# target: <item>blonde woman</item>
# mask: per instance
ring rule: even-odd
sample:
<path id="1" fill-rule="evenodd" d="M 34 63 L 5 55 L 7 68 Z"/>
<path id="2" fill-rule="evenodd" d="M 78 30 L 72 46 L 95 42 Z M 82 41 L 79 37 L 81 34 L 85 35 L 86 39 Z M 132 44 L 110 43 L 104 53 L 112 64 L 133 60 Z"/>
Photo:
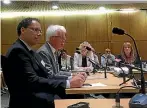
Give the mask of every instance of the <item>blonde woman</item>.
<path id="1" fill-rule="evenodd" d="M 121 53 L 122 54 L 118 56 L 117 59 L 119 61 L 121 61 L 125 63 L 130 64 L 138 65 L 139 63 L 138 58 L 137 60 L 136 53 L 134 51 L 133 47 L 130 42 L 125 42 L 122 47 Z"/>
<path id="2" fill-rule="evenodd" d="M 93 70 L 93 66 L 91 62 L 90 63 L 89 58 L 92 60 L 94 60 L 94 55 L 92 51 L 89 51 L 85 48 L 88 47 L 92 49 L 94 49 L 92 47 L 88 42 L 84 41 L 84 42 L 80 44 L 79 48 L 80 52 L 80 54 L 76 53 L 74 55 L 74 69 L 77 70 L 85 71 L 92 72 Z"/>

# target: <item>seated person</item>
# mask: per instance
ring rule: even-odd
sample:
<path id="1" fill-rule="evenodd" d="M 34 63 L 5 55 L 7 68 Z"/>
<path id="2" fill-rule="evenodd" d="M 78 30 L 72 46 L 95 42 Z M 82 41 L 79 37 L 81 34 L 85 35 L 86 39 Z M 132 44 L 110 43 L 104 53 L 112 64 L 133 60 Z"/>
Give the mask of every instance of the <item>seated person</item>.
<path id="1" fill-rule="evenodd" d="M 123 45 L 121 52 L 121 54 L 116 57 L 116 61 L 122 61 L 123 63 L 137 65 L 135 66 L 139 66 L 139 60 L 137 58 L 133 48 L 131 44 L 132 43 L 127 42 L 126 41 Z"/>
<path id="2" fill-rule="evenodd" d="M 105 55 L 104 53 L 101 57 L 101 63 L 102 67 L 106 67 L 106 62 L 107 64 L 107 66 L 114 66 L 115 62 L 114 64 L 115 58 L 115 57 L 112 53 L 111 55 L 111 51 L 108 47 L 106 50 L 105 48 Z"/>
<path id="3" fill-rule="evenodd" d="M 7 61 L 3 67 L 3 73 L 10 95 L 10 97 L 9 108 L 55 108 L 54 101 L 55 97 L 53 96 L 57 95 L 61 97 L 62 98 L 66 98 L 66 88 L 70 88 L 81 87 L 86 79 L 86 75 L 79 74 L 73 77 L 70 80 L 64 79 L 57 80 L 54 76 L 49 75 L 49 71 L 53 70 L 52 68 L 48 69 L 44 68 L 45 64 L 44 60 L 42 60 L 40 56 L 34 51 L 33 50 L 33 46 L 34 46 L 39 43 L 42 32 L 41 25 L 39 20 L 35 18 L 25 18 L 18 24 L 17 29 L 18 39 L 12 45 L 8 50 L 6 54 Z M 57 39 L 59 43 L 60 40 L 59 46 L 60 44 L 61 46 L 61 36 L 60 37 L 56 35 L 58 37 L 52 37 L 51 41 L 58 42 L 54 40 Z M 52 59 L 54 57 L 52 53 Z M 50 53 L 48 54 L 51 54 L 51 50 Z"/>
<path id="4" fill-rule="evenodd" d="M 80 44 L 79 49 L 80 54 L 79 52 L 79 54 L 77 53 L 74 54 L 74 70 L 79 70 L 83 71 L 92 72 L 93 70 L 93 66 L 91 62 L 88 60 L 90 59 L 94 61 L 94 56 L 93 52 L 86 49 L 86 47 L 91 47 L 91 46 L 88 42 L 84 41 L 84 42 Z"/>
<path id="5" fill-rule="evenodd" d="M 61 53 L 58 59 L 59 66 L 60 70 L 64 70 L 62 71 L 66 70 L 70 70 L 71 68 L 71 66 L 70 62 L 71 56 L 69 55 L 67 55 L 67 51 L 64 49 L 63 49 L 60 51 Z"/>

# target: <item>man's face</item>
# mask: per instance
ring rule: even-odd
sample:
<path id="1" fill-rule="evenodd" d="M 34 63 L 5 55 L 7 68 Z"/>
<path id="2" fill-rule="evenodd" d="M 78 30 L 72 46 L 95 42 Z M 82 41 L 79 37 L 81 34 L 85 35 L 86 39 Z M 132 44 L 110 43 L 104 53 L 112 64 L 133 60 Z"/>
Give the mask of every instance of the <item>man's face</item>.
<path id="1" fill-rule="evenodd" d="M 56 50 L 60 50 L 63 49 L 64 45 L 66 41 L 66 33 L 60 30 L 58 30 L 56 34 L 56 36 L 53 36 L 50 38 L 53 45 Z"/>
<path id="2" fill-rule="evenodd" d="M 21 37 L 25 42 L 31 46 L 36 45 L 38 42 L 39 44 L 40 38 L 40 37 L 42 34 L 41 26 L 40 23 L 34 20 L 32 21 L 32 25 L 31 23 L 27 28 L 22 27 L 21 30 L 21 35 L 22 33 Z"/>

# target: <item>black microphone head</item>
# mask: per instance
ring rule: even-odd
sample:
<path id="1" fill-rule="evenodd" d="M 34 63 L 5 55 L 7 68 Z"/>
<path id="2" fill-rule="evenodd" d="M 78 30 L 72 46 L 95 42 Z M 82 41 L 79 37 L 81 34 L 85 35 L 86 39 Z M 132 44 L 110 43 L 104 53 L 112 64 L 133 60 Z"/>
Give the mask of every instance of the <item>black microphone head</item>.
<path id="1" fill-rule="evenodd" d="M 77 47 L 76 50 L 80 50 L 81 49 Z"/>
<path id="2" fill-rule="evenodd" d="M 125 34 L 124 30 L 120 29 L 121 28 L 114 27 L 112 31 L 114 34 L 123 35 Z"/>
<path id="3" fill-rule="evenodd" d="M 76 51 L 76 53 L 81 54 L 81 52 L 80 51 Z"/>
<path id="4" fill-rule="evenodd" d="M 91 48 L 90 47 L 86 47 L 87 50 L 90 51 L 91 51 Z"/>

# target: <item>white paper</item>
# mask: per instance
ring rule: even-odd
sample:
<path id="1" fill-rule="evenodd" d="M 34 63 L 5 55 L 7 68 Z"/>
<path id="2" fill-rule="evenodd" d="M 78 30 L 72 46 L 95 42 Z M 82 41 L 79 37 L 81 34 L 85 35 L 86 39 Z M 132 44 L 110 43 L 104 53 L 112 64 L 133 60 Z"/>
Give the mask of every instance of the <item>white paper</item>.
<path id="1" fill-rule="evenodd" d="M 88 85 L 88 86 L 85 85 L 81 87 L 99 87 L 97 86 L 102 87 L 107 86 L 107 85 L 100 83 L 95 83 L 90 85 L 93 85 L 91 86 Z"/>
<path id="2" fill-rule="evenodd" d="M 107 85 L 100 83 L 95 83 L 91 85 L 93 86 L 91 87 L 100 86 L 107 86 Z"/>

